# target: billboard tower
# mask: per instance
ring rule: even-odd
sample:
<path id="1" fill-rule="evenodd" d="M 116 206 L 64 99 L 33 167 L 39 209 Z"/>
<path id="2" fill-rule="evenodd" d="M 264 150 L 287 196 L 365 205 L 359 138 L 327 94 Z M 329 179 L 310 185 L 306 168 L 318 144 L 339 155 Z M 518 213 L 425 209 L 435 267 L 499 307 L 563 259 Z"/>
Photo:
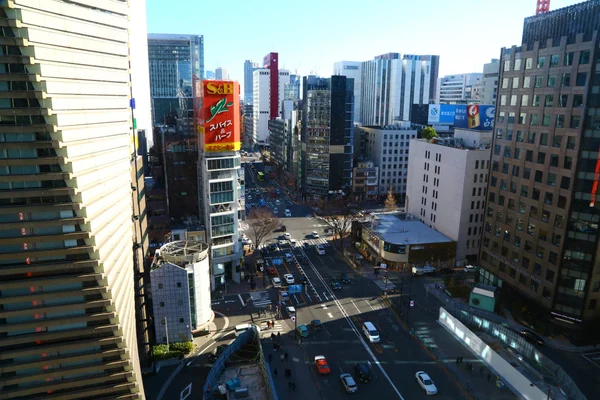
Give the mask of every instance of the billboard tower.
<path id="1" fill-rule="evenodd" d="M 549 12 L 550 10 L 550 0 L 537 0 L 536 15 L 542 13 Z"/>

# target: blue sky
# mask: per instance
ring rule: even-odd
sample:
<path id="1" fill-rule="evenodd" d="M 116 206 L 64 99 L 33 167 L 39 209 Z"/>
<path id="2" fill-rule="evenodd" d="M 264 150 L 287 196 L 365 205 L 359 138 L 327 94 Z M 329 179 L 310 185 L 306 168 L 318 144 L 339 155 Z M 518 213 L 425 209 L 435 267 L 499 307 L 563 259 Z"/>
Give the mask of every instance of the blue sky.
<path id="1" fill-rule="evenodd" d="M 221 1 L 199 0 L 176 0 L 168 3 L 163 0 L 147 0 L 148 33 L 177 33 L 205 35 L 205 70 L 213 70 L 219 66 L 227 68 L 231 79 L 243 81 L 243 63 L 247 58 L 260 63 L 264 55 L 272 51 L 279 52 L 279 66 L 302 75 L 313 73 L 325 76 L 331 75 L 334 62 L 344 60 L 363 61 L 388 52 L 398 52 L 402 54 L 440 54 L 440 75 L 469 72 L 481 72 L 484 64 L 492 58 L 498 58 L 502 47 L 508 47 L 520 43 L 524 18 L 535 14 L 536 0 L 304 0 L 300 1 L 270 0 L 239 0 Z M 579 3 L 581 0 L 551 0 L 551 10 Z"/>

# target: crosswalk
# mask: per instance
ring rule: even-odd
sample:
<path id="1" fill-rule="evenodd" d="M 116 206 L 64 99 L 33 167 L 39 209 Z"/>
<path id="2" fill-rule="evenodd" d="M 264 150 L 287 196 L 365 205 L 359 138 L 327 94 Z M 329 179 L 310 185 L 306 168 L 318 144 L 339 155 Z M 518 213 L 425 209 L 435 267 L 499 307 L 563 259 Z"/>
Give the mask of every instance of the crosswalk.
<path id="1" fill-rule="evenodd" d="M 260 335 L 262 339 L 269 338 L 271 337 L 271 334 L 284 333 L 285 332 L 285 328 L 281 320 L 275 320 L 275 323 L 273 327 L 267 328 L 267 326 L 266 321 L 262 321 L 259 326 L 261 330 Z"/>
<path id="2" fill-rule="evenodd" d="M 392 290 L 396 289 L 396 285 L 393 283 L 389 281 L 387 281 L 387 283 L 382 280 L 374 280 L 374 283 L 382 290 Z"/>
<path id="3" fill-rule="evenodd" d="M 331 245 L 329 241 L 325 238 L 320 238 L 316 239 L 307 239 L 297 240 L 296 243 L 296 247 L 303 246 L 307 244 L 311 246 L 321 245 L 325 247 L 330 247 Z M 286 249 L 290 246 L 288 242 L 286 240 L 286 245 L 282 246 L 281 250 L 285 250 Z M 258 249 L 262 249 L 270 245 L 271 244 L 268 244 L 262 243 Z"/>
<path id="4" fill-rule="evenodd" d="M 250 296 L 252 301 L 252 305 L 255 307 L 263 307 L 271 304 L 271 301 L 269 295 L 267 291 L 260 291 L 258 292 L 250 292 Z"/>

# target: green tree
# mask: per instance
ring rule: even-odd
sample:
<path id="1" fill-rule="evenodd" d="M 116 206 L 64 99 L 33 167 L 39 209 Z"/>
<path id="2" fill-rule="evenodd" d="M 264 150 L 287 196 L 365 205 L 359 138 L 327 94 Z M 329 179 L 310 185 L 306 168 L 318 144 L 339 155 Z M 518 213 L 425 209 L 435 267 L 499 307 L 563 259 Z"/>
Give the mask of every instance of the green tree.
<path id="1" fill-rule="evenodd" d="M 433 127 L 426 127 L 422 129 L 421 135 L 422 137 L 428 140 L 438 137 L 438 135 L 436 131 Z"/>

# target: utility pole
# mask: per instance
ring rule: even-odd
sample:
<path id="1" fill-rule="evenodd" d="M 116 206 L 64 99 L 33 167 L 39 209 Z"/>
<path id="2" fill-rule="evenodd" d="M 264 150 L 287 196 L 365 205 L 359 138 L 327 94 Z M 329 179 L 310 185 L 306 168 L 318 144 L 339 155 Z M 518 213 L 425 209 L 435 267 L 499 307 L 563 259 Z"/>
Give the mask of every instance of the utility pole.
<path id="1" fill-rule="evenodd" d="M 169 348 L 169 337 L 168 330 L 167 317 L 164 317 L 165 327 L 166 336 L 166 340 L 167 348 Z"/>

